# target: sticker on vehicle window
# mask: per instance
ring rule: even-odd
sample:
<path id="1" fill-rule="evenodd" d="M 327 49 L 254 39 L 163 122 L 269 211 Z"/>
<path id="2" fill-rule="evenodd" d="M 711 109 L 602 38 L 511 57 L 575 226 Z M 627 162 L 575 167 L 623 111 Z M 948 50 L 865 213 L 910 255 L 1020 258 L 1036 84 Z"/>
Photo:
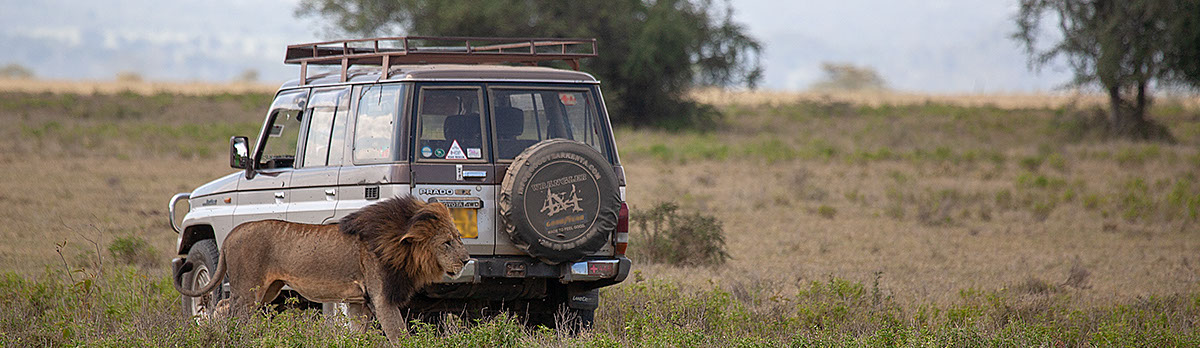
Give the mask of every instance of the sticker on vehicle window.
<path id="1" fill-rule="evenodd" d="M 564 106 L 574 106 L 577 102 L 576 97 L 574 93 L 559 93 L 559 98 L 561 102 Z"/>
<path id="2" fill-rule="evenodd" d="M 447 159 L 462 160 L 467 159 L 467 157 L 460 146 L 457 140 L 453 140 L 449 150 L 445 157 Z"/>
<path id="3" fill-rule="evenodd" d="M 269 134 L 270 137 L 278 137 L 282 134 L 284 129 L 284 125 L 282 124 L 273 124 Z"/>
<path id="4" fill-rule="evenodd" d="M 439 158 L 441 158 L 445 156 L 445 150 L 444 150 L 440 148 L 434 150 L 434 157 Z"/>
<path id="5" fill-rule="evenodd" d="M 467 158 L 476 159 L 480 158 L 482 157 L 481 150 L 480 148 L 467 148 L 466 154 Z"/>
<path id="6" fill-rule="evenodd" d="M 432 149 L 428 146 L 424 146 L 421 150 L 421 152 L 422 156 L 427 158 L 432 156 L 434 154 L 433 153 Z"/>

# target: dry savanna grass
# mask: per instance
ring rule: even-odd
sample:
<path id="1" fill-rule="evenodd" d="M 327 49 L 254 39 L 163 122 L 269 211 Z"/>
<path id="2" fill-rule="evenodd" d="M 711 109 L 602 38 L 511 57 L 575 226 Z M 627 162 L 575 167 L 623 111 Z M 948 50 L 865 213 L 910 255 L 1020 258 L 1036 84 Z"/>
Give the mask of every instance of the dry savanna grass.
<path id="1" fill-rule="evenodd" d="M 126 77 L 111 81 L 79 81 L 57 80 L 27 79 L 8 79 L 0 78 L 0 92 L 51 93 L 64 94 L 113 94 L 127 92 L 148 95 L 163 93 L 187 95 L 242 94 L 251 93 L 274 93 L 278 85 L 242 82 L 234 83 L 180 82 L 145 81 L 139 77 L 133 78 Z"/>
<path id="2" fill-rule="evenodd" d="M 1057 108 L 1074 106 L 1087 107 L 1107 105 L 1108 101 L 1104 95 L 1093 92 L 1079 90 L 1032 94 L 1024 93 L 975 94 L 927 94 L 892 91 L 844 91 L 828 92 L 812 91 L 804 92 L 782 91 L 762 91 L 711 89 L 700 89 L 689 93 L 692 99 L 705 103 L 716 105 L 770 105 L 791 104 L 801 102 L 841 102 L 859 105 L 877 106 L 888 105 L 916 105 L 929 103 L 973 107 L 987 106 L 1008 109 L 1047 108 Z M 1170 103 L 1192 108 L 1200 107 L 1200 96 L 1183 94 L 1179 96 L 1171 96 L 1164 98 Z"/>
<path id="3" fill-rule="evenodd" d="M 724 229 L 729 261 L 718 267 L 677 267 L 635 261 L 636 272 L 627 283 L 604 290 L 595 335 L 581 338 L 585 343 L 688 346 L 761 341 L 732 339 L 747 335 L 792 344 L 851 340 L 867 346 L 894 342 L 893 329 L 944 344 L 1059 344 L 1065 342 L 1109 342 L 1112 327 L 1142 332 L 1142 326 L 1123 326 L 1127 319 L 1169 332 L 1193 332 L 1200 308 L 1200 152 L 1200 108 L 1192 101 L 1161 101 L 1151 114 L 1177 138 L 1174 143 L 1143 143 L 1104 139 L 1092 120 L 1091 104 L 1041 96 L 943 99 L 934 96 L 846 97 L 701 92 L 696 98 L 716 103 L 726 116 L 719 130 L 708 132 L 669 132 L 646 129 L 618 129 L 616 134 L 628 180 L 628 201 L 637 212 L 671 201 L 683 210 L 717 217 Z M 269 93 L 190 93 L 180 90 L 119 90 L 108 94 L 70 88 L 0 93 L 0 220 L 0 269 L 33 277 L 48 269 L 83 266 L 118 240 L 145 239 L 162 264 L 139 266 L 155 277 L 164 276 L 177 238 L 166 221 L 166 198 L 229 172 L 225 156 L 228 136 L 254 134 L 270 99 Z M 529 331 L 514 337 L 507 318 L 470 331 L 448 331 L 456 336 L 503 337 L 525 345 L 581 345 Z M 1005 327 L 1023 320 L 1088 336 L 1083 339 L 1033 338 Z M 212 334 L 229 339 L 256 335 L 210 325 L 184 334 L 204 346 Z M 152 281 L 141 286 L 162 306 L 173 306 L 169 285 Z M 10 276 L 0 288 L 35 289 Z M 275 324 L 259 323 L 250 326 L 268 333 Z M 949 329 L 921 336 L 929 327 Z M 378 337 L 357 344 L 378 344 Z"/>
<path id="4" fill-rule="evenodd" d="M 864 283 L 876 281 L 904 304 L 947 303 L 959 299 L 959 290 L 1017 287 L 1032 281 L 1071 291 L 1080 302 L 1103 303 L 1190 291 L 1200 282 L 1200 179 L 1200 109 L 1171 104 L 1155 109 L 1154 118 L 1167 126 L 1178 139 L 1176 144 L 1111 141 L 1096 138 L 1085 109 L 1023 107 L 1011 110 L 993 106 L 957 106 L 939 103 L 869 105 L 827 100 L 802 99 L 744 104 L 736 100 L 725 106 L 727 123 L 719 132 L 670 134 L 649 130 L 624 130 L 617 133 L 629 182 L 628 197 L 635 209 L 659 200 L 678 200 L 684 207 L 712 213 L 724 222 L 732 260 L 724 268 L 702 272 L 648 266 L 647 272 L 702 282 L 765 279 L 803 287 L 809 281 L 838 277 Z"/>

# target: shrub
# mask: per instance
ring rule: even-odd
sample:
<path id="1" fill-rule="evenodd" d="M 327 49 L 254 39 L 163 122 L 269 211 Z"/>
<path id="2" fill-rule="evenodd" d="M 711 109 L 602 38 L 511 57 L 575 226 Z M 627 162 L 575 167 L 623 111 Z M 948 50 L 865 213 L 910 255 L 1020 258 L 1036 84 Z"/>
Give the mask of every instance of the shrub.
<path id="1" fill-rule="evenodd" d="M 817 213 L 824 218 L 828 219 L 832 219 L 836 216 L 837 212 L 836 208 L 826 205 L 822 205 L 817 208 Z"/>
<path id="2" fill-rule="evenodd" d="M 633 238 L 631 253 L 636 258 L 656 263 L 664 263 L 679 266 L 717 266 L 725 263 L 729 256 L 726 250 L 725 238 L 721 222 L 715 217 L 694 212 L 690 213 L 680 213 L 678 205 L 672 202 L 664 202 L 645 212 L 632 212 L 631 219 L 638 228 Z"/>
<path id="3" fill-rule="evenodd" d="M 149 268 L 157 265 L 159 260 L 157 251 L 143 239 L 138 236 L 118 237 L 109 244 L 108 250 L 113 259 L 121 263 L 140 266 Z"/>

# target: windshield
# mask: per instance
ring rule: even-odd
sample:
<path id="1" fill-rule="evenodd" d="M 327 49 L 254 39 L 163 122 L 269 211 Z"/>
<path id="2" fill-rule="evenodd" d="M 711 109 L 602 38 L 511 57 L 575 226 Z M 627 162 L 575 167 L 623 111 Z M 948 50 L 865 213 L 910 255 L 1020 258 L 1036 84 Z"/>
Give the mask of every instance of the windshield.
<path id="1" fill-rule="evenodd" d="M 307 89 L 281 92 L 272 104 L 270 112 L 269 123 L 266 127 L 266 137 L 260 138 L 258 147 L 262 149 L 262 153 L 258 157 L 258 168 L 264 169 L 283 168 L 289 168 L 293 166 L 297 151 L 298 139 L 303 117 L 301 113 L 307 98 Z"/>

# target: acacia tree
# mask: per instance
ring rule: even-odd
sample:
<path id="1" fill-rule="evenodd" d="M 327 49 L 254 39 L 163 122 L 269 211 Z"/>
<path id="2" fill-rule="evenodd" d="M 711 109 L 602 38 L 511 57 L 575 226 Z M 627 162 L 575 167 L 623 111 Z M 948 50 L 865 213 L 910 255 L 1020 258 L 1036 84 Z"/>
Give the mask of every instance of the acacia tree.
<path id="1" fill-rule="evenodd" d="M 465 1 L 443 0 L 302 0 L 296 12 L 300 16 L 316 16 L 337 24 L 329 29 L 336 34 L 368 36 L 380 35 L 477 36 L 506 37 L 596 37 L 600 51 L 600 56 L 581 62 L 582 69 L 596 75 L 606 86 L 607 98 L 614 122 L 636 125 L 653 125 L 675 127 L 704 125 L 714 114 L 711 108 L 687 100 L 683 94 L 692 87 L 710 85 L 721 86 L 744 85 L 752 87 L 763 77 L 759 57 L 762 44 L 745 33 L 745 28 L 732 20 L 732 11 L 728 4 L 720 5 L 710 0 L 618 0 L 596 1 L 522 0 Z"/>
<path id="2" fill-rule="evenodd" d="M 1167 62 L 1177 70 L 1179 80 L 1191 86 L 1196 87 L 1200 86 L 1200 1 L 1194 0 L 1188 0 L 1176 4 L 1178 13 L 1183 14 L 1174 18 L 1167 27 L 1169 38 L 1166 54 Z"/>
<path id="3" fill-rule="evenodd" d="M 1013 37 L 1022 43 L 1030 56 L 1030 64 L 1037 68 L 1063 57 L 1074 71 L 1073 85 L 1099 84 L 1107 94 L 1109 101 L 1108 127 L 1115 134 L 1143 138 L 1152 137 L 1155 128 L 1145 117 L 1150 100 L 1150 89 L 1154 84 L 1163 85 L 1183 82 L 1178 59 L 1172 59 L 1171 47 L 1178 41 L 1180 21 L 1188 18 L 1195 19 L 1200 13 L 1179 12 L 1196 0 L 1174 1 L 1145 0 L 1021 0 L 1016 22 L 1018 29 Z M 1061 33 L 1061 40 L 1046 46 L 1040 46 L 1038 40 L 1043 22 L 1047 17 L 1056 20 L 1057 28 Z"/>

